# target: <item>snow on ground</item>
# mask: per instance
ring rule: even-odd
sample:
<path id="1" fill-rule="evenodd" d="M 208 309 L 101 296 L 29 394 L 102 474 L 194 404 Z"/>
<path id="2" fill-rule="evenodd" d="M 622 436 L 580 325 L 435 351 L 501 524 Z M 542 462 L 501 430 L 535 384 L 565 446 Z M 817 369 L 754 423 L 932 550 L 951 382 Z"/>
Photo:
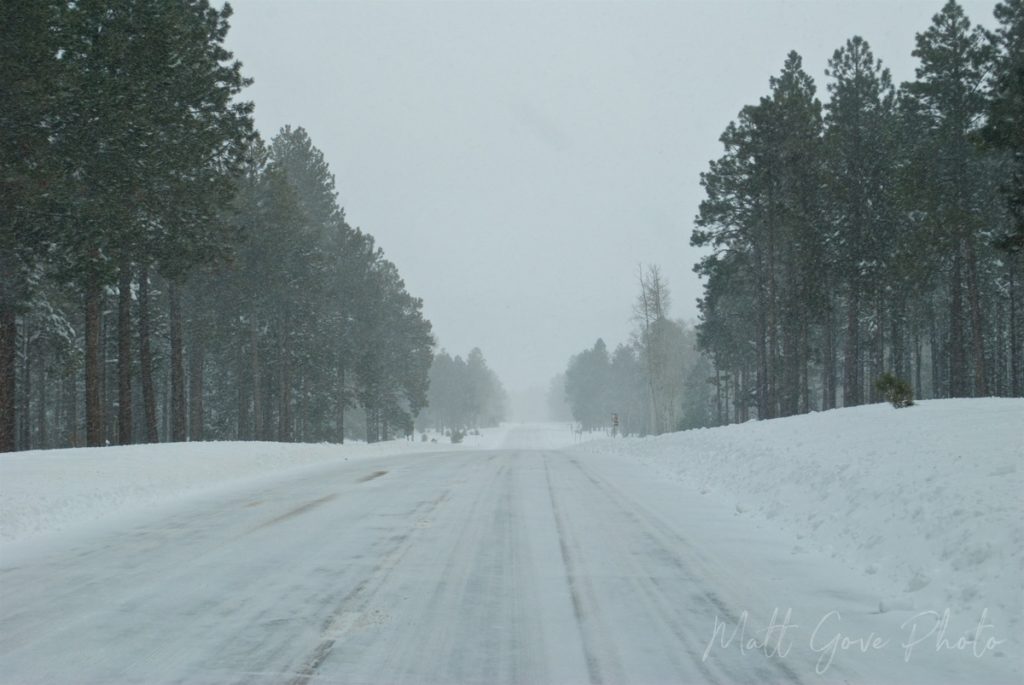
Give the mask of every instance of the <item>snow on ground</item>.
<path id="1" fill-rule="evenodd" d="M 427 443 L 396 440 L 368 445 L 364 443 L 328 444 L 290 444 L 259 442 L 207 442 L 30 451 L 0 455 L 0 543 L 16 541 L 95 521 L 117 513 L 161 503 L 249 478 L 265 476 L 286 469 L 334 461 L 365 459 L 409 452 L 434 452 L 454 448 L 449 442 Z"/>
<path id="2" fill-rule="evenodd" d="M 206 442 L 32 451 L 0 455 L 0 544 L 64 530 L 142 507 L 149 507 L 251 478 L 267 476 L 286 469 L 336 461 L 364 459 L 410 453 L 488 449 L 555 449 L 604 435 L 599 433 L 575 435 L 569 424 L 509 424 L 483 429 L 476 435 L 467 435 L 461 444 L 452 444 L 449 437 L 429 432 L 427 441 L 396 440 L 369 445 L 365 443 L 327 444 L 288 444 L 264 442 Z"/>
<path id="3" fill-rule="evenodd" d="M 944 610 L 977 616 L 985 607 L 998 623 L 1020 633 L 1024 592 L 1024 400 L 990 398 L 926 401 L 902 410 L 879 404 L 720 428 L 689 431 L 645 439 L 604 440 L 575 449 L 636 461 L 681 484 L 687 494 L 726 502 L 741 518 L 792 533 L 792 555 L 825 553 L 890 588 L 891 596 L 879 598 L 879 610 Z"/>
<path id="4" fill-rule="evenodd" d="M 604 439 L 601 433 L 577 435 L 569 424 L 508 424 L 468 436 L 460 446 L 441 435 L 432 442 L 398 440 L 379 444 L 314 445 L 232 442 L 175 444 L 24 452 L 0 456 L 0 544 L 38 537 L 237 484 L 248 479 L 273 478 L 287 470 L 406 453 L 488 450 L 552 450 L 570 447 L 573 454 L 598 454 L 621 462 L 645 464 L 644 471 L 679 486 L 686 497 L 700 497 L 729 507 L 737 521 L 750 520 L 751 530 L 785 541 L 791 558 L 833 557 L 881 590 L 872 611 L 906 611 L 947 607 L 953 612 L 976 615 L 982 609 L 1016 633 L 1023 631 L 1024 557 L 1024 399 L 929 400 L 901 411 L 882 404 L 644 439 Z"/>
<path id="5" fill-rule="evenodd" d="M 484 429 L 479 436 L 467 435 L 464 443 L 478 449 L 531 449 L 548 450 L 559 449 L 577 444 L 607 438 L 606 432 L 600 431 L 576 433 L 572 424 L 556 422 L 524 422 L 520 423 L 503 423 L 499 427 Z"/>
<path id="6" fill-rule="evenodd" d="M 43 681 L 110 681 L 129 664 L 127 680 L 246 679 L 283 680 L 308 651 L 326 681 L 360 663 L 367 674 L 391 673 L 385 680 L 424 682 L 424 663 L 436 682 L 482 679 L 572 682 L 603 674 L 614 682 L 676 682 L 769 680 L 789 672 L 802 682 L 869 683 L 1021 682 L 1022 662 L 1024 400 L 938 400 L 900 411 L 879 405 L 646 439 L 600 439 L 600 434 L 577 436 L 567 424 L 510 424 L 452 446 L 449 440 L 337 445 L 201 443 L 20 453 L 0 456 L 0 535 L 6 627 L 0 633 L 4 666 Z M 786 654 L 774 609 L 793 616 Z M 952 613 L 948 631 L 938 617 L 946 608 Z M 762 636 L 763 645 L 750 647 L 743 637 Z M 524 651 L 506 649 L 513 634 Z"/>

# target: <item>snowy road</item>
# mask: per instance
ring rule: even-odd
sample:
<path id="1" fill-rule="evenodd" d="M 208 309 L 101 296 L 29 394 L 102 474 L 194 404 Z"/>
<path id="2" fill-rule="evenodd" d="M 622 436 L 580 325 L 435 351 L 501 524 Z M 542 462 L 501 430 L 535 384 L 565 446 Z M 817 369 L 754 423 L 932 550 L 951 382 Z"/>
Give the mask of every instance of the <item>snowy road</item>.
<path id="1" fill-rule="evenodd" d="M 954 654 L 904 660 L 899 649 L 865 655 L 846 648 L 819 675 L 814 669 L 828 649 L 815 649 L 803 622 L 784 658 L 763 649 L 710 646 L 716 621 L 736 623 L 744 610 L 757 617 L 774 605 L 793 606 L 813 625 L 829 609 L 860 615 L 841 625 L 845 631 L 896 629 L 897 618 L 868 614 L 871 598 L 844 583 L 841 570 L 783 559 L 771 539 L 751 536 L 748 523 L 657 483 L 618 461 L 550 450 L 508 449 L 417 454 L 295 469 L 267 484 L 201 497 L 116 529 L 104 529 L 57 544 L 15 549 L 0 561 L 0 678 L 4 682 L 530 683 L 781 682 L 986 682 L 985 661 Z"/>

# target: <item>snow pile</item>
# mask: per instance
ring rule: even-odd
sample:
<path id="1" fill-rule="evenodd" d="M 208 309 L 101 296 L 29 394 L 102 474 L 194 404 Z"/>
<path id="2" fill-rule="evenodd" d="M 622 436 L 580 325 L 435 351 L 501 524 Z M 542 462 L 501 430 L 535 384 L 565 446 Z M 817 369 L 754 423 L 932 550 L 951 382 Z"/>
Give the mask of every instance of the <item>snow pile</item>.
<path id="1" fill-rule="evenodd" d="M 0 542 L 11 542 L 89 522 L 132 508 L 160 503 L 244 479 L 311 464 L 386 456 L 400 453 L 448 450 L 459 446 L 398 440 L 373 444 L 291 444 L 256 442 L 208 442 L 30 451 L 0 455 Z"/>
<path id="2" fill-rule="evenodd" d="M 929 401 L 901 410 L 880 404 L 721 428 L 690 431 L 653 438 L 604 441 L 576 448 L 640 461 L 701 495 L 724 500 L 740 515 L 792 532 L 794 555 L 813 550 L 836 558 L 864 574 L 888 581 L 894 595 L 880 598 L 878 612 L 904 607 L 973 612 L 988 608 L 991 615 L 1020 626 L 1024 588 L 1024 399 L 966 399 Z"/>

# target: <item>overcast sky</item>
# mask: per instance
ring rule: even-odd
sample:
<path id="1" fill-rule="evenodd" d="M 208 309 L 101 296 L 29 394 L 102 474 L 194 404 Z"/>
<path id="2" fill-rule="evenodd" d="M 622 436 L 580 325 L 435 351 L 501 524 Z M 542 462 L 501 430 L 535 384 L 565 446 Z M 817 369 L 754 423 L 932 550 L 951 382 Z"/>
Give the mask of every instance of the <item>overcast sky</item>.
<path id="1" fill-rule="evenodd" d="M 944 1 L 785 2 L 781 0 L 701 2 L 360 2 L 236 0 L 228 44 L 255 83 L 245 94 L 256 103 L 256 124 L 268 140 L 284 124 L 305 127 L 332 167 L 348 221 L 374 235 L 404 277 L 410 293 L 422 298 L 440 347 L 462 355 L 477 345 L 511 392 L 547 383 L 572 355 L 602 337 L 611 347 L 628 339 L 639 264 L 658 263 L 670 281 L 674 317 L 693 320 L 701 285 L 690 269 L 699 256 L 687 243 L 701 195 L 698 176 L 721 151 L 717 137 L 739 110 L 768 91 L 768 78 L 779 71 L 788 50 L 798 50 L 824 98 L 826 60 L 847 38 L 860 33 L 893 71 L 896 82 L 913 78 L 914 33 L 925 29 Z M 991 27 L 993 2 L 964 2 L 971 20 Z"/>

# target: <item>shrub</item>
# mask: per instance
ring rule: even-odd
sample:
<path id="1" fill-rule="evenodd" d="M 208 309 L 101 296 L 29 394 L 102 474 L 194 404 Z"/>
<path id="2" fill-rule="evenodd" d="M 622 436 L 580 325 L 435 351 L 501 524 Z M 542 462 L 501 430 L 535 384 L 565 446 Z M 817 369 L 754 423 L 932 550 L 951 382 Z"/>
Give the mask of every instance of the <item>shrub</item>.
<path id="1" fill-rule="evenodd" d="M 452 430 L 450 435 L 451 443 L 456 444 L 461 443 L 465 435 L 461 430 Z"/>
<path id="2" fill-rule="evenodd" d="M 883 394 L 885 400 L 889 402 L 896 408 L 908 407 L 913 405 L 913 391 L 910 385 L 907 381 L 898 378 L 892 374 L 887 372 L 877 379 L 875 383 L 876 389 Z"/>

